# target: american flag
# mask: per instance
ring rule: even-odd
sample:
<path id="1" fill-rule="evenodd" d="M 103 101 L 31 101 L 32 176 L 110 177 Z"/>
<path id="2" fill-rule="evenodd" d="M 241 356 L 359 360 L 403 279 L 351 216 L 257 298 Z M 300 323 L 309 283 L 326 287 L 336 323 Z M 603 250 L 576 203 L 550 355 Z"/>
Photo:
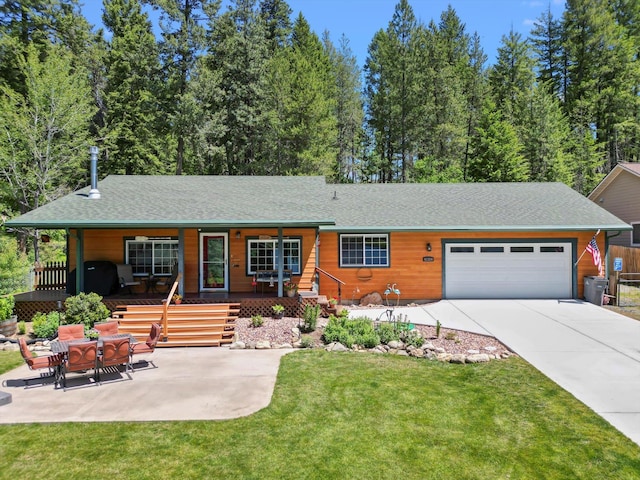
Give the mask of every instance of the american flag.
<path id="1" fill-rule="evenodd" d="M 591 239 L 591 240 L 587 246 L 586 249 L 592 256 L 594 264 L 598 266 L 599 277 L 603 275 L 602 262 L 600 251 L 597 244 L 595 237 Z"/>

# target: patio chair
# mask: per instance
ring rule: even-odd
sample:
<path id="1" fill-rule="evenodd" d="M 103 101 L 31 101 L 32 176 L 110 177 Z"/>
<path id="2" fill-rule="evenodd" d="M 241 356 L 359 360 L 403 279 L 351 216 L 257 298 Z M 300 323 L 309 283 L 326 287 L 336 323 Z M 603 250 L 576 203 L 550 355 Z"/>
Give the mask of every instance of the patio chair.
<path id="1" fill-rule="evenodd" d="M 173 285 L 176 280 L 178 273 L 178 266 L 175 262 L 172 267 L 172 272 L 170 277 L 162 277 L 158 279 L 155 283 L 155 287 L 166 287 L 166 292 L 169 292 Z"/>
<path id="2" fill-rule="evenodd" d="M 118 276 L 120 284 L 120 288 L 124 289 L 128 289 L 129 293 L 133 293 L 132 292 L 131 286 L 137 286 L 141 284 L 141 282 L 134 279 L 132 270 L 132 266 L 128 264 L 118 264 L 117 267 Z"/>
<path id="3" fill-rule="evenodd" d="M 75 340 L 84 339 L 84 324 L 72 324 L 70 325 L 60 325 L 58 328 L 58 341 L 70 341 Z"/>
<path id="4" fill-rule="evenodd" d="M 93 328 L 99 332 L 99 336 L 109 336 L 118 334 L 118 322 L 115 320 L 105 322 L 95 323 Z"/>
<path id="5" fill-rule="evenodd" d="M 63 363 L 61 367 L 63 388 L 66 392 L 66 376 L 67 372 L 85 372 L 90 369 L 93 369 L 93 374 L 96 385 L 98 385 L 97 379 L 98 357 L 97 341 L 83 341 L 81 342 L 70 342 L 68 352 L 67 358 Z"/>
<path id="6" fill-rule="evenodd" d="M 47 369 L 49 374 L 41 378 L 53 377 L 56 389 L 60 381 L 60 367 L 64 358 L 60 354 L 39 356 L 37 357 L 30 351 L 24 338 L 19 338 L 20 351 L 23 358 L 29 369 L 33 371 Z M 29 381 L 34 379 L 25 380 L 25 388 L 29 387 Z"/>
<path id="7" fill-rule="evenodd" d="M 149 354 L 154 352 L 157 344 L 159 340 L 162 333 L 162 328 L 160 324 L 155 323 L 151 325 L 151 327 L 149 335 L 144 343 L 139 343 L 131 345 L 130 354 L 133 359 L 133 355 L 144 354 Z M 154 368 L 158 368 L 152 360 L 147 360 L 148 363 L 152 364 Z M 133 372 L 133 365 L 132 370 Z"/>
<path id="8" fill-rule="evenodd" d="M 131 381 L 132 378 L 128 372 L 131 368 L 130 357 L 130 338 L 128 337 L 121 338 L 105 337 L 102 341 L 102 351 L 98 356 L 98 380 L 101 384 L 101 372 L 107 367 L 125 365 L 125 372 Z"/>

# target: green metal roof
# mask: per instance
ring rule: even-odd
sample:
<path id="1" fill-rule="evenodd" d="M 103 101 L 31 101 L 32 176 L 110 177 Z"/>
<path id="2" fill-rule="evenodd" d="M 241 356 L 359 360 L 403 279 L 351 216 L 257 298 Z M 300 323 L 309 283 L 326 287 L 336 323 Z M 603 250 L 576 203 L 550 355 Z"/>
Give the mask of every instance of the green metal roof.
<path id="1" fill-rule="evenodd" d="M 59 199 L 8 222 L 8 227 L 71 228 L 183 227 L 190 228 L 255 226 L 259 227 L 316 226 L 323 230 L 350 231 L 433 230 L 596 230 L 630 230 L 630 226 L 578 193 L 561 183 L 391 184 L 326 184 L 324 177 L 230 176 L 109 176 L 98 183 L 101 199 L 87 199 L 89 187 Z"/>

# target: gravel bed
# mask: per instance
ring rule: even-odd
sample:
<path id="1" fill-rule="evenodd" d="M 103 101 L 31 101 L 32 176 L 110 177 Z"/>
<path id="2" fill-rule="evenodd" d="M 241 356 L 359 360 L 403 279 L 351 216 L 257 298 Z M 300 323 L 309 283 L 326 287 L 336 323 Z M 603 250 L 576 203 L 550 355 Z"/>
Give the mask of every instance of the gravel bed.
<path id="1" fill-rule="evenodd" d="M 453 329 L 441 328 L 439 338 L 435 337 L 436 329 L 432 326 L 415 325 L 415 328 L 419 330 L 424 338 L 430 342 L 437 348 L 443 348 L 445 352 L 453 354 L 460 353 L 467 353 L 471 350 L 476 350 L 483 354 L 490 351 L 495 354 L 508 353 L 513 354 L 506 346 L 493 337 Z M 292 328 L 298 327 L 300 319 L 293 317 L 285 317 L 281 319 L 275 319 L 268 317 L 263 317 L 264 323 L 261 327 L 252 327 L 250 318 L 240 318 L 236 320 L 235 330 L 239 340 L 246 343 L 267 340 L 273 344 L 280 345 L 286 343 L 292 343 Z M 321 338 L 322 332 L 329 319 L 320 317 L 318 322 L 316 331 L 308 335 L 315 340 L 316 347 L 322 345 Z"/>

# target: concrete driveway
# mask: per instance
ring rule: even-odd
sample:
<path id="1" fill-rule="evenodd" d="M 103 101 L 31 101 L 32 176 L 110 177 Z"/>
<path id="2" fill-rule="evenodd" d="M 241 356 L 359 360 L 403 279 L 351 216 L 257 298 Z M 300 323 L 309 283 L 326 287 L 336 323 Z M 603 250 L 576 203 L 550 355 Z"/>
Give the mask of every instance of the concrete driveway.
<path id="1" fill-rule="evenodd" d="M 13 396 L 11 403 L 0 406 L 0 423 L 126 421 L 213 420 L 236 418 L 249 415 L 267 406 L 271 400 L 281 357 L 292 350 L 261 350 L 233 351 L 227 348 L 159 348 L 147 358 L 158 366 L 135 370 L 130 381 L 124 373 L 106 373 L 103 385 L 90 384 L 87 379 L 71 373 L 68 377 L 70 386 L 78 387 L 69 390 L 54 389 L 53 384 L 34 383 L 32 387 L 25 389 L 23 379 L 33 378 L 39 374 L 31 371 L 24 365 L 1 376 L 0 390 Z"/>
<path id="2" fill-rule="evenodd" d="M 452 328 L 493 335 L 540 371 L 603 417 L 624 434 L 640 445 L 640 322 L 586 302 L 571 300 L 446 300 L 416 308 L 412 307 L 396 308 L 394 313 L 406 314 L 412 323 L 434 325 L 438 319 L 444 328 Z M 384 313 L 384 308 L 357 312 L 375 318 Z"/>

